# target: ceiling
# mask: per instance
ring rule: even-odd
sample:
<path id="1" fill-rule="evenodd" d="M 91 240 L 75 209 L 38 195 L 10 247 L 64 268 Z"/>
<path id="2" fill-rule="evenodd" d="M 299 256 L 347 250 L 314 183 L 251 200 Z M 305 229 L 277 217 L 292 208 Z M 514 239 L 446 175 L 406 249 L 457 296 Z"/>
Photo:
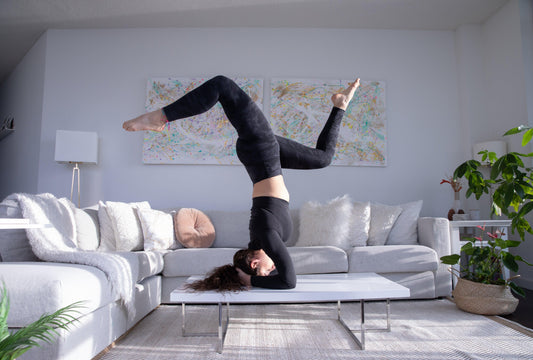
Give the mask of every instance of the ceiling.
<path id="1" fill-rule="evenodd" d="M 509 0 L 0 0 L 0 83 L 4 80 L 26 53 L 47 29 L 92 28 L 185 27 L 295 27 L 393 29 L 418 30 L 454 30 L 462 24 L 481 24 Z"/>

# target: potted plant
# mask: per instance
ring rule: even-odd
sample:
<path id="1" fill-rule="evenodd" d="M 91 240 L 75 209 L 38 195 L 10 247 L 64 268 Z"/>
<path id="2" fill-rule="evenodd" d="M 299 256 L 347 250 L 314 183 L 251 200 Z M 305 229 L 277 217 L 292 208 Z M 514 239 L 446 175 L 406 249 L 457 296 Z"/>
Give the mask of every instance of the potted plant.
<path id="1" fill-rule="evenodd" d="M 454 172 L 453 179 L 465 178 L 467 182 L 466 198 L 474 194 L 478 201 L 483 194 L 491 194 L 491 212 L 499 216 L 504 215 L 511 220 L 511 231 L 520 235 L 520 241 L 502 239 L 500 233 L 491 233 L 482 228 L 487 240 L 480 237 L 468 238 L 466 244 L 462 246 L 461 252 L 469 256 L 468 265 L 461 269 L 461 277 L 453 293 L 460 308 L 462 302 L 456 298 L 468 297 L 467 302 L 473 302 L 472 297 L 485 298 L 485 302 L 495 304 L 500 302 L 493 296 L 488 296 L 485 291 L 478 288 L 464 291 L 464 286 L 472 287 L 472 283 L 499 287 L 499 293 L 506 297 L 511 296 L 509 289 L 521 296 L 525 296 L 524 291 L 509 278 L 503 278 L 504 267 L 515 273 L 519 270 L 518 261 L 531 265 L 520 256 L 507 251 L 518 246 L 525 240 L 525 233 L 533 234 L 533 230 L 526 217 L 533 209 L 533 169 L 524 164 L 533 157 L 533 153 L 527 154 L 512 152 L 503 155 L 498 158 L 495 153 L 486 150 L 480 152 L 483 161 L 488 161 L 491 166 L 490 176 L 486 179 L 480 170 L 481 162 L 474 160 L 469 160 L 459 165 Z M 520 126 L 506 132 L 504 136 L 523 133 L 522 146 L 528 145 L 533 137 L 533 128 L 526 126 Z M 458 253 L 441 257 L 442 262 L 449 265 L 459 265 L 461 257 Z M 500 314 L 511 312 L 515 309 L 507 305 L 502 308 Z M 473 313 L 473 309 L 464 309 Z M 510 302 L 518 303 L 509 298 Z M 492 309 L 492 316 L 496 311 Z M 481 313 L 488 314 L 487 311 Z"/>
<path id="2" fill-rule="evenodd" d="M 77 313 L 80 306 L 79 302 L 67 306 L 58 310 L 52 314 L 45 314 L 32 324 L 13 332 L 9 331 L 7 323 L 7 319 L 9 310 L 9 300 L 5 286 L 0 290 L 1 294 L 0 305 L 0 360 L 10 360 L 15 359 L 20 356 L 33 347 L 39 346 L 39 341 L 50 343 L 54 342 L 54 337 L 59 335 L 58 329 L 63 329 L 68 330 L 70 326 L 78 319 L 72 315 Z"/>

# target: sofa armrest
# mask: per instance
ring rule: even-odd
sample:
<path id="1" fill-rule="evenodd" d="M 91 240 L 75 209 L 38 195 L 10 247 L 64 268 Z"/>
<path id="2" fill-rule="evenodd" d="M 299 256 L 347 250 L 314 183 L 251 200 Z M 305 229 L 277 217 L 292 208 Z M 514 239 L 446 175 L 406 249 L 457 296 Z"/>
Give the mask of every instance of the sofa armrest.
<path id="1" fill-rule="evenodd" d="M 440 257 L 451 254 L 451 240 L 449 226 L 449 219 L 438 217 L 420 217 L 418 221 L 418 238 L 419 244 L 434 249 L 437 253 L 439 261 L 438 269 L 435 274 L 435 297 L 448 296 L 451 294 L 452 286 L 452 278 L 447 265 L 440 263 Z"/>
<path id="2" fill-rule="evenodd" d="M 420 217 L 418 220 L 418 240 L 420 245 L 423 245 L 434 249 L 439 257 L 451 254 L 451 244 L 449 228 L 449 219 L 438 217 Z"/>

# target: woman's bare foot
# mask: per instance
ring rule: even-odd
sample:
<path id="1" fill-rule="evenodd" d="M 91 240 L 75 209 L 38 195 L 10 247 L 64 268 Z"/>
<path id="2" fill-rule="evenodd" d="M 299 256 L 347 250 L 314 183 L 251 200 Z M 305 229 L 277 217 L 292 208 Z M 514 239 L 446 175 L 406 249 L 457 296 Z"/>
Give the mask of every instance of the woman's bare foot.
<path id="1" fill-rule="evenodd" d="M 123 128 L 128 131 L 135 131 L 150 130 L 159 132 L 163 130 L 167 122 L 166 117 L 160 109 L 142 115 L 131 120 L 127 121 L 123 123 Z"/>
<path id="2" fill-rule="evenodd" d="M 337 107 L 343 110 L 346 110 L 355 92 L 360 85 L 360 80 L 358 77 L 354 82 L 349 85 L 345 90 L 340 93 L 334 94 L 331 98 L 332 101 L 335 107 Z"/>

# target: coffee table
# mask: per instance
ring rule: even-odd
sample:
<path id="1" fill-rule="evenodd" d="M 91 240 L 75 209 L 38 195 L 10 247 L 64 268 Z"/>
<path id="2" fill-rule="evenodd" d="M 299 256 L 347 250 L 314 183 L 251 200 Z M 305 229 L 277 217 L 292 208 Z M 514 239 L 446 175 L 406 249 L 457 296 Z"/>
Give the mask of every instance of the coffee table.
<path id="1" fill-rule="evenodd" d="M 374 273 L 344 273 L 335 274 L 298 275 L 296 288 L 288 290 L 281 290 L 258 288 L 253 288 L 247 291 L 222 293 L 214 291 L 193 292 L 179 288 L 170 293 L 170 302 L 182 304 L 182 336 L 218 336 L 217 352 L 222 353 L 225 338 L 230 318 L 229 312 L 230 304 L 295 303 L 337 302 L 337 313 L 339 322 L 362 351 L 365 347 L 365 331 L 390 331 L 390 299 L 407 298 L 410 294 L 409 289 Z M 218 333 L 187 333 L 185 328 L 186 320 L 186 304 L 218 304 Z M 366 300 L 386 300 L 387 327 L 378 329 L 365 327 L 365 318 L 364 305 Z M 341 317 L 341 301 L 360 301 L 361 311 L 361 317 L 360 330 L 351 330 Z M 223 325 L 222 307 L 225 302 L 227 304 L 225 325 Z M 191 282 L 202 278 L 202 276 L 190 276 L 186 282 Z M 355 335 L 354 331 L 360 332 L 360 339 Z"/>

